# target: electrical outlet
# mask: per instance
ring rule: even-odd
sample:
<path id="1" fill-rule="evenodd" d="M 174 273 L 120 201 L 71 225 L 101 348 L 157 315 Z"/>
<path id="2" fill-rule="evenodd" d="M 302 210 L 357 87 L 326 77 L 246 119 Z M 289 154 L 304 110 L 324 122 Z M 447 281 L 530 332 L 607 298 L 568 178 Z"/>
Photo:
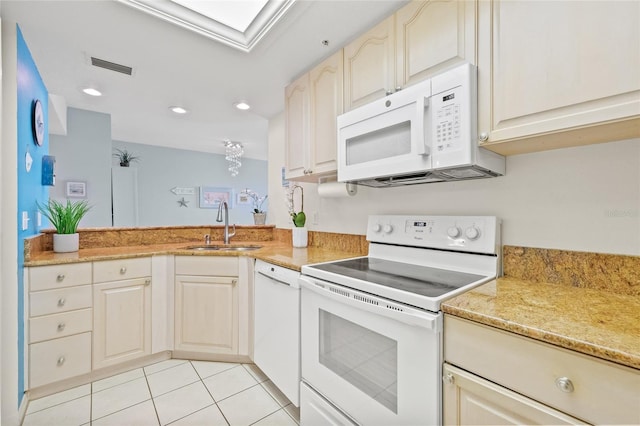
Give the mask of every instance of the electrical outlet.
<path id="1" fill-rule="evenodd" d="M 37 226 L 40 227 L 42 226 L 42 215 L 40 211 L 38 211 L 36 212 L 37 222 Z"/>

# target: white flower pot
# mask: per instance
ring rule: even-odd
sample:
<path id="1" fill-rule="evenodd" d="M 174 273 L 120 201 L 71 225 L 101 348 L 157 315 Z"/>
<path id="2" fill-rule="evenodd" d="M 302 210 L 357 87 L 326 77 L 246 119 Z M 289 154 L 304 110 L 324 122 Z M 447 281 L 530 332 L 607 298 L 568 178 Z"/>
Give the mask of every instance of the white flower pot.
<path id="1" fill-rule="evenodd" d="M 254 224 L 257 225 L 264 225 L 266 221 L 266 213 L 255 213 L 253 214 L 254 220 Z"/>
<path id="2" fill-rule="evenodd" d="M 307 247 L 308 241 L 308 231 L 306 227 L 294 227 L 292 230 L 292 237 L 293 247 L 301 247 L 299 248 Z"/>
<path id="3" fill-rule="evenodd" d="M 55 233 L 57 234 L 53 234 L 53 248 L 54 252 L 64 253 L 67 252 L 75 252 L 79 250 L 79 233 L 71 234 L 59 234 Z"/>

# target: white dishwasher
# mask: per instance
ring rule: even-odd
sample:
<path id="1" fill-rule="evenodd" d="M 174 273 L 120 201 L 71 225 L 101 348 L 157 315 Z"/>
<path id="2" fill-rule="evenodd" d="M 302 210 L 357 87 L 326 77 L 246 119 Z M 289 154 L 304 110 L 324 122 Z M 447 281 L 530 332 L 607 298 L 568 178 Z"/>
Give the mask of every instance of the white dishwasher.
<path id="1" fill-rule="evenodd" d="M 295 406 L 299 406 L 300 389 L 300 290 L 298 282 L 299 272 L 262 261 L 257 259 L 255 266 L 255 311 L 254 340 L 254 362 Z"/>

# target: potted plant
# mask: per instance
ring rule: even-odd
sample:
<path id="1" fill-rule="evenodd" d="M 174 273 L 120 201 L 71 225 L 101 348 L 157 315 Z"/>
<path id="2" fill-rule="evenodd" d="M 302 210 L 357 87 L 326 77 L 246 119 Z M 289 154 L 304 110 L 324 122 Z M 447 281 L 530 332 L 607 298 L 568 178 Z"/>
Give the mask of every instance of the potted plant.
<path id="1" fill-rule="evenodd" d="M 141 158 L 137 156 L 136 156 L 130 152 L 125 149 L 123 150 L 119 149 L 115 149 L 113 155 L 114 157 L 118 158 L 121 167 L 129 167 L 131 162 L 137 161 Z"/>
<path id="2" fill-rule="evenodd" d="M 68 199 L 65 204 L 58 201 L 50 199 L 46 204 L 42 205 L 36 202 L 38 208 L 42 213 L 50 222 L 52 226 L 56 229 L 57 233 L 53 235 L 53 246 L 54 252 L 74 252 L 79 250 L 79 235 L 77 232 L 77 228 L 80 221 L 91 208 L 86 200 L 76 201 L 72 202 Z"/>
<path id="3" fill-rule="evenodd" d="M 296 185 L 289 188 L 287 195 L 288 207 L 289 213 L 292 218 L 294 226 L 292 230 L 292 242 L 294 247 L 306 247 L 308 243 L 308 232 L 305 226 L 306 220 L 306 216 L 303 210 L 304 204 L 304 198 L 303 187 Z M 300 195 L 301 207 L 300 211 L 296 212 L 294 205 L 294 194 L 296 189 L 300 189 L 301 197 Z"/>
<path id="4" fill-rule="evenodd" d="M 266 211 L 262 209 L 264 203 L 268 197 L 268 195 L 260 196 L 255 192 L 247 188 L 242 192 L 252 199 L 253 209 L 254 225 L 264 225 L 266 221 Z"/>

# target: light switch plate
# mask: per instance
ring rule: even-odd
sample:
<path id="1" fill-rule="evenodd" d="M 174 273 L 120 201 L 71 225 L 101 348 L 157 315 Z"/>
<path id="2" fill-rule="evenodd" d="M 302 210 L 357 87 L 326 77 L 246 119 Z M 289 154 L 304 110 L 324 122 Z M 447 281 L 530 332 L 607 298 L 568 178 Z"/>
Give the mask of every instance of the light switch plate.
<path id="1" fill-rule="evenodd" d="M 22 214 L 22 229 L 23 231 L 28 229 L 29 216 L 27 211 L 23 211 Z"/>

